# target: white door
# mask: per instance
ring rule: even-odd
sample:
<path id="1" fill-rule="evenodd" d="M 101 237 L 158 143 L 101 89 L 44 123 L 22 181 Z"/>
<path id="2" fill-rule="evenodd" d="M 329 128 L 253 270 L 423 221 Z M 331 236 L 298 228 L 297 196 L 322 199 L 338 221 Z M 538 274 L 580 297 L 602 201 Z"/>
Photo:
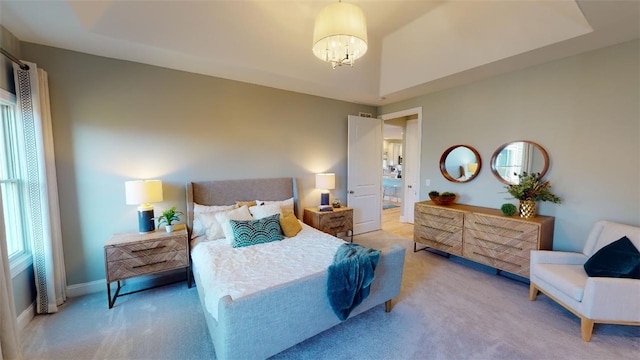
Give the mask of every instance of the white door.
<path id="1" fill-rule="evenodd" d="M 417 171 L 419 168 L 419 146 L 418 135 L 419 129 L 417 120 L 408 120 L 406 124 L 405 133 L 405 140 L 403 164 L 404 193 L 403 200 L 403 215 L 400 220 L 409 223 L 414 223 L 414 203 L 418 200 L 419 180 L 419 175 Z"/>
<path id="2" fill-rule="evenodd" d="M 382 192 L 381 188 L 382 168 L 382 119 L 368 118 L 349 115 L 348 120 L 348 165 L 347 198 L 348 206 L 354 209 L 353 214 L 354 235 L 381 229 L 381 200 Z"/>

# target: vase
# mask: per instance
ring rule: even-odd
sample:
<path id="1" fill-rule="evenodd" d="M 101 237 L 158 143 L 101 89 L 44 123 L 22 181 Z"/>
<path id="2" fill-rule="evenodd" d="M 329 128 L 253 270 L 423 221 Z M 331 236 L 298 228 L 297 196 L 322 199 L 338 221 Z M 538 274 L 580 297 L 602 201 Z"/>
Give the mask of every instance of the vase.
<path id="1" fill-rule="evenodd" d="M 166 232 L 171 233 L 169 232 L 173 232 L 173 227 L 175 226 L 171 225 L 169 225 L 165 226 L 165 228 Z"/>
<path id="2" fill-rule="evenodd" d="M 525 218 L 530 218 L 535 217 L 536 213 L 536 204 L 534 200 L 520 200 L 519 205 L 519 211 L 520 217 Z"/>

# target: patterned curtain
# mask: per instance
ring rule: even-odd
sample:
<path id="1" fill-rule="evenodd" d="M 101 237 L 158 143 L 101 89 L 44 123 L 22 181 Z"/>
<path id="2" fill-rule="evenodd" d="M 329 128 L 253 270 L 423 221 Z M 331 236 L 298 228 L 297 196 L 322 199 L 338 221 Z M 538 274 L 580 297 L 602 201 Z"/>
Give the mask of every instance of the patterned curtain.
<path id="1" fill-rule="evenodd" d="M 50 110 L 47 72 L 37 68 L 36 64 L 25 62 L 30 66 L 29 70 L 22 70 L 14 63 L 14 75 L 16 86 L 18 117 L 22 119 L 25 149 L 27 161 L 26 182 L 28 189 L 28 208 L 30 223 L 29 230 L 32 242 L 33 263 L 37 294 L 37 314 L 57 312 L 58 308 L 66 299 L 66 278 L 63 254 L 58 195 L 55 165 L 52 126 Z"/>
<path id="2" fill-rule="evenodd" d="M 14 303 L 10 270 L 5 235 L 3 209 L 0 205 L 0 359 L 21 359 L 21 351 L 16 313 Z M 2 203 L 0 192 L 0 204 Z"/>

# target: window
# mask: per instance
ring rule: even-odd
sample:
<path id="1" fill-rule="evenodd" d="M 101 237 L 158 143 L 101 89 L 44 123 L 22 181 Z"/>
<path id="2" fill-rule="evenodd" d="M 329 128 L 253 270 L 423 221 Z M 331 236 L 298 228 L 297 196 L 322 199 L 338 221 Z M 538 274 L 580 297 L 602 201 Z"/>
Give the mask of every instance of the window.
<path id="1" fill-rule="evenodd" d="M 24 181 L 24 147 L 21 141 L 21 124 L 15 115 L 15 96 L 5 91 L 0 91 L 0 189 L 2 196 L 2 206 L 11 271 L 13 275 L 19 273 L 31 263 L 27 228 L 28 224 L 25 208 L 26 204 L 26 191 Z"/>

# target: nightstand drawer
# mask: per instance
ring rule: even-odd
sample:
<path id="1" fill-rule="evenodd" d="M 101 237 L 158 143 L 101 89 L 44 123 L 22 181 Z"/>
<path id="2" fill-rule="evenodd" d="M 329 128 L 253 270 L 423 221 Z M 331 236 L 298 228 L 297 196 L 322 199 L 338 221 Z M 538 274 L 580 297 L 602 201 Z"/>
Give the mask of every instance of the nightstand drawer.
<path id="1" fill-rule="evenodd" d="M 343 232 L 351 230 L 352 224 L 352 212 L 340 212 L 330 213 L 326 215 L 320 217 L 319 225 L 319 229 L 324 232 L 332 233 Z"/>
<path id="2" fill-rule="evenodd" d="M 186 251 L 173 251 L 147 255 L 115 261 L 109 261 L 108 267 L 107 282 L 115 281 L 146 274 L 154 273 L 160 271 L 169 270 L 188 266 L 188 260 Z"/>
<path id="3" fill-rule="evenodd" d="M 170 238 L 172 239 L 167 239 L 152 241 L 148 241 L 137 243 L 124 245 L 117 247 L 111 247 L 106 249 L 107 260 L 111 262 L 124 259 L 128 259 L 140 257 L 146 257 L 159 254 L 176 251 L 181 251 L 186 252 L 186 242 L 180 238 Z"/>

